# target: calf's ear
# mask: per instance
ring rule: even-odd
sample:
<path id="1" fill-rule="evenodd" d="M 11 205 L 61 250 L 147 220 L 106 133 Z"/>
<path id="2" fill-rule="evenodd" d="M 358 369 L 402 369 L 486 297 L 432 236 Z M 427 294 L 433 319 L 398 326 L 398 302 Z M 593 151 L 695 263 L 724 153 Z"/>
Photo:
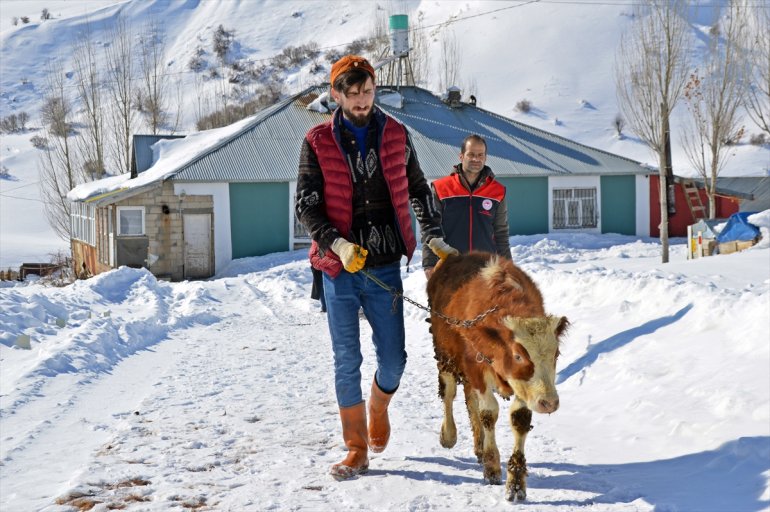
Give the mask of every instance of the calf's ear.
<path id="1" fill-rule="evenodd" d="M 554 332 L 556 337 L 559 338 L 566 332 L 570 325 L 569 321 L 566 317 L 562 316 L 563 317 L 549 316 L 550 325 Z"/>

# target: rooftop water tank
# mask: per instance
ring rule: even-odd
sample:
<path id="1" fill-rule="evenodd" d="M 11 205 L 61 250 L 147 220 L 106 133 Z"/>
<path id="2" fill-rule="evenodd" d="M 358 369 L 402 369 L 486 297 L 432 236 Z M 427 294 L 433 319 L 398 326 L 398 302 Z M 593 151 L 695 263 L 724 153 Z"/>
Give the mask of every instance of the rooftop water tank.
<path id="1" fill-rule="evenodd" d="M 390 38 L 390 44 L 394 55 L 406 55 L 409 51 L 408 26 L 408 15 L 402 14 L 390 16 L 389 20 Z"/>

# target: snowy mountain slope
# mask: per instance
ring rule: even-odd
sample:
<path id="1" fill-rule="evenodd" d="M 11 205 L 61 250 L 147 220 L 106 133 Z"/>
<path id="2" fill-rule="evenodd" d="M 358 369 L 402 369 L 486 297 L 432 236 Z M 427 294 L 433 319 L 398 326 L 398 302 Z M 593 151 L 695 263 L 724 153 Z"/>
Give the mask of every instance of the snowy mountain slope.
<path id="1" fill-rule="evenodd" d="M 490 510 L 507 507 L 502 487 L 483 485 L 462 400 L 455 402 L 459 439 L 454 450 L 441 449 L 438 441 L 441 413 L 433 348 L 423 310 L 405 306 L 409 358 L 404 379 L 392 407 L 393 438 L 386 452 L 372 457 L 370 474 L 349 482 L 336 483 L 325 473 L 343 454 L 333 388 L 332 360 L 326 320 L 309 296 L 311 277 L 304 251 L 238 260 L 217 278 L 197 283 L 160 283 L 144 270 L 120 269 L 60 290 L 32 284 L 0 289 L 0 432 L 0 509 L 70 511 L 54 503 L 101 502 L 94 511 L 116 506 L 147 511 L 203 506 L 206 510 Z M 568 316 L 572 324 L 557 367 L 562 408 L 552 415 L 536 415 L 527 446 L 530 476 L 528 509 L 543 511 L 760 511 L 770 506 L 770 346 L 766 327 L 770 314 L 770 271 L 767 244 L 738 254 L 682 262 L 683 245 L 672 246 L 673 263 L 658 271 L 658 243 L 625 237 L 579 235 L 559 237 L 513 237 L 514 257 L 541 287 L 548 312 Z M 403 274 L 405 295 L 425 304 L 425 282 L 417 258 Z M 503 402 L 496 432 L 503 462 L 509 457 L 513 438 L 506 417 L 507 403 Z M 362 321 L 365 386 L 375 369 L 368 325 Z M 32 336 L 31 351 L 11 347 L 19 332 Z"/>

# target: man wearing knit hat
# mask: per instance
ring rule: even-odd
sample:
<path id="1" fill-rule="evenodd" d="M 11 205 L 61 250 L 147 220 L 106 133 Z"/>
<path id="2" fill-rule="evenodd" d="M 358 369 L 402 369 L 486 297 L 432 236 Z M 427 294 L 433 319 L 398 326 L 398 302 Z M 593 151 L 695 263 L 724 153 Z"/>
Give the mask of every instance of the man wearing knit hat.
<path id="1" fill-rule="evenodd" d="M 387 408 L 400 382 L 406 363 L 403 300 L 377 284 L 372 276 L 394 290 L 402 291 L 400 260 L 403 255 L 410 260 L 417 244 L 411 223 L 410 202 L 420 226 L 422 239 L 442 255 L 456 252 L 444 242 L 440 222 L 432 203 L 432 194 L 421 170 L 405 127 L 375 106 L 375 70 L 365 58 L 355 55 L 346 55 L 333 64 L 331 71 L 331 95 L 338 107 L 329 120 L 311 129 L 302 142 L 294 212 L 310 234 L 312 243 L 309 255 L 313 267 L 324 271 L 323 282 L 334 360 L 336 398 L 339 406 L 343 438 L 348 452 L 345 459 L 331 467 L 330 474 L 340 481 L 368 471 L 368 448 L 377 453 L 384 450 L 389 440 L 390 430 Z M 369 400 L 368 415 L 361 388 L 361 354 L 358 311 L 360 307 L 370 325 L 377 362 Z"/>

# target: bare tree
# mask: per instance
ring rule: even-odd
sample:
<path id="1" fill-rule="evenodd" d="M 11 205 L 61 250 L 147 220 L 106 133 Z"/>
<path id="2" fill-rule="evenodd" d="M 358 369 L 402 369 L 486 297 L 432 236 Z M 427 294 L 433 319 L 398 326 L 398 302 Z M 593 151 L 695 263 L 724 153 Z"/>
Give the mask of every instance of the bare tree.
<path id="1" fill-rule="evenodd" d="M 707 192 L 709 199 L 709 218 L 714 218 L 716 214 L 715 195 L 717 178 L 726 163 L 726 153 L 730 144 L 738 140 L 743 130 L 739 111 L 743 98 L 747 72 L 741 46 L 741 36 L 746 29 L 746 10 L 738 1 L 732 0 L 721 23 L 717 20 L 709 36 L 709 46 L 702 73 L 697 70 L 692 73 L 684 91 L 684 97 L 691 115 L 684 131 L 683 146 L 689 160 L 707 184 Z"/>
<path id="2" fill-rule="evenodd" d="M 151 133 L 158 134 L 168 120 L 168 93 L 169 81 L 168 76 L 165 72 L 163 62 L 166 43 L 165 37 L 159 25 L 151 23 L 145 27 L 140 37 L 139 59 L 142 82 L 141 87 L 141 98 L 143 103 L 141 109 L 145 116 L 145 121 Z"/>
<path id="3" fill-rule="evenodd" d="M 616 89 L 620 108 L 631 130 L 644 141 L 657 156 L 659 161 L 661 222 L 660 231 L 663 264 L 669 262 L 668 222 L 669 208 L 669 185 L 673 185 L 673 173 L 671 165 L 669 120 L 672 111 L 682 95 L 688 72 L 687 55 L 689 49 L 688 26 L 685 15 L 687 6 L 686 0 L 653 0 L 635 8 L 635 22 L 629 31 L 623 35 L 616 55 L 615 66 Z"/>
<path id="4" fill-rule="evenodd" d="M 105 48 L 108 83 L 108 91 L 110 102 L 111 129 L 108 147 L 108 152 L 120 173 L 130 172 L 131 158 L 131 144 L 136 122 L 136 110 L 133 78 L 134 62 L 133 39 L 130 26 L 125 18 L 119 17 L 110 34 L 111 44 Z"/>
<path id="5" fill-rule="evenodd" d="M 79 138 L 79 149 L 84 162 L 84 170 L 95 178 L 99 178 L 104 174 L 105 168 L 104 145 L 104 114 L 102 96 L 103 77 L 102 72 L 95 53 L 95 46 L 90 29 L 90 25 L 86 24 L 84 29 L 75 44 L 73 58 L 76 75 L 76 83 L 79 102 L 84 113 L 86 129 L 83 137 Z"/>
<path id="6" fill-rule="evenodd" d="M 762 131 L 770 135 L 770 8 L 757 6 L 754 10 L 758 15 L 749 17 L 749 30 L 745 31 L 746 37 L 742 43 L 746 51 L 745 55 L 749 66 L 749 83 L 745 97 L 745 107 L 750 117 Z"/>
<path id="7" fill-rule="evenodd" d="M 177 80 L 173 86 L 173 107 L 169 103 L 170 112 L 167 113 L 166 118 L 166 127 L 169 133 L 176 133 L 179 128 L 183 114 L 184 99 L 185 90 L 183 87 L 182 81 Z"/>
<path id="8" fill-rule="evenodd" d="M 412 71 L 414 78 L 415 84 L 426 86 L 430 72 L 430 56 L 429 43 L 426 30 L 423 26 L 424 12 L 420 11 L 417 17 L 417 24 L 410 32 L 411 45 L 410 46 L 410 60 L 412 64 Z"/>
<path id="9" fill-rule="evenodd" d="M 205 91 L 205 85 L 203 77 L 196 73 L 194 76 L 194 116 L 196 125 L 207 115 L 213 110 L 210 104 L 210 100 L 209 96 Z"/>
<path id="10" fill-rule="evenodd" d="M 462 62 L 462 51 L 454 31 L 445 31 L 440 43 L 439 68 L 439 90 L 444 91 L 453 86 L 462 86 L 459 82 Z"/>
<path id="11" fill-rule="evenodd" d="M 48 147 L 42 151 L 40 162 L 40 188 L 46 214 L 49 224 L 62 239 L 69 239 L 71 230 L 70 217 L 71 204 L 66 197 L 67 193 L 82 181 L 82 174 L 78 169 L 72 140 L 71 119 L 72 114 L 71 99 L 66 85 L 64 72 L 60 65 L 49 62 L 43 96 L 43 106 L 41 116 L 48 141 Z"/>
<path id="12" fill-rule="evenodd" d="M 369 39 L 370 53 L 374 61 L 378 61 L 388 57 L 388 49 L 393 50 L 390 48 L 389 27 L 389 18 L 384 9 L 376 8 L 372 22 L 373 24 Z"/>

